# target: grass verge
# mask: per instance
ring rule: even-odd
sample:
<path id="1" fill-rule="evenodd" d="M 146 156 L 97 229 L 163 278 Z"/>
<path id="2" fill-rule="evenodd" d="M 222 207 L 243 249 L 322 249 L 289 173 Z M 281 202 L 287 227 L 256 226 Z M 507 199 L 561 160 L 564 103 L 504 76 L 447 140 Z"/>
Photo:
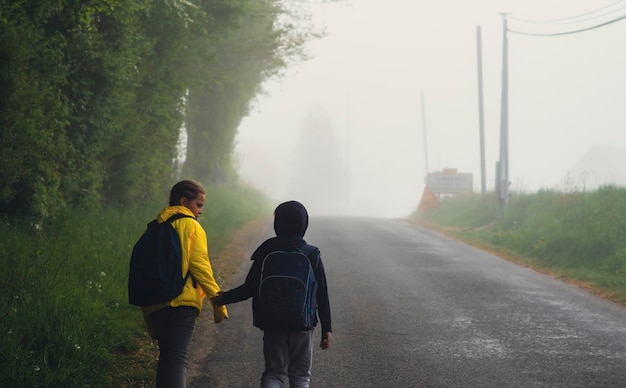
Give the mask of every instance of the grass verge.
<path id="1" fill-rule="evenodd" d="M 156 366 L 157 348 L 144 331 L 142 315 L 139 309 L 127 303 L 127 281 L 129 258 L 132 247 L 149 222 L 165 204 L 151 208 L 83 210 L 68 212 L 49 225 L 41 225 L 0 223 L 0 234 L 4 237 L 0 243 L 0 286 L 4 292 L 0 302 L 0 332 L 3 336 L 0 346 L 0 386 L 137 387 L 153 385 Z M 219 255 L 211 255 L 224 248 L 231 235 L 247 222 L 267 215 L 271 208 L 262 195 L 247 187 L 225 187 L 207 191 L 207 206 L 200 220 L 208 234 L 210 256 L 219 282 L 221 271 L 229 271 L 228 265 L 221 263 Z"/>
<path id="2" fill-rule="evenodd" d="M 433 228 L 465 242 L 493 252 L 502 257 L 585 288 L 605 298 L 626 305 L 626 241 L 623 237 L 626 232 L 626 219 L 621 216 L 626 210 L 626 189 L 612 186 L 606 186 L 590 192 L 572 192 L 542 191 L 532 194 L 513 194 L 506 212 L 499 212 L 495 195 L 482 196 L 477 194 L 456 196 L 443 199 L 439 208 L 413 215 L 412 219 L 426 227 Z"/>

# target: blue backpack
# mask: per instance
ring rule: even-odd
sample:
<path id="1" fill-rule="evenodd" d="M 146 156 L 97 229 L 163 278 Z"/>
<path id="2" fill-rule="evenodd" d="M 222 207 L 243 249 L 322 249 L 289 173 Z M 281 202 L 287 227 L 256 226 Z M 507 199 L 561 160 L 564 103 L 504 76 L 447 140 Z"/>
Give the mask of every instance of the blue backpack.
<path id="1" fill-rule="evenodd" d="M 171 224 L 175 220 L 184 217 L 195 218 L 190 216 L 181 214 L 175 214 L 159 225 L 157 219 L 153 220 L 147 225 L 147 229 L 134 246 L 131 256 L 128 283 L 128 289 L 129 303 L 138 306 L 149 306 L 169 301 L 180 295 L 186 282 L 190 275 L 189 271 L 184 278 L 181 274 L 182 262 L 181 244 L 179 235 Z"/>
<path id="2" fill-rule="evenodd" d="M 313 252 L 317 252 L 317 248 L 307 244 L 302 250 L 296 248 L 289 250 L 271 252 L 263 259 L 259 286 L 258 305 L 257 313 L 255 317 L 255 325 L 265 328 L 292 330 L 310 330 L 317 324 L 317 309 L 316 296 L 318 283 L 315 278 L 312 262 L 309 257 Z"/>

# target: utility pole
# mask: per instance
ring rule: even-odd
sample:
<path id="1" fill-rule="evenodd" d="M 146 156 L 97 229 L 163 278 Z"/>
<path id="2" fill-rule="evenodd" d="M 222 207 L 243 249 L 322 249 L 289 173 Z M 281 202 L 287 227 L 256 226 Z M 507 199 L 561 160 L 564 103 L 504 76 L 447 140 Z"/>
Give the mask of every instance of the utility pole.
<path id="1" fill-rule="evenodd" d="M 500 150 L 500 156 L 498 172 L 497 187 L 499 195 L 499 208 L 502 214 L 507 210 L 510 196 L 509 191 L 510 182 L 509 181 L 509 151 L 508 126 L 509 122 L 508 111 L 508 43 L 507 34 L 508 30 L 507 19 L 508 13 L 502 13 L 503 29 L 503 48 L 502 73 L 501 117 Z"/>
<path id="2" fill-rule="evenodd" d="M 422 121 L 423 136 L 424 144 L 424 150 L 425 164 L 426 180 L 428 180 L 429 169 L 428 162 L 427 139 L 426 123 L 425 114 L 425 109 L 424 94 L 425 93 L 421 92 L 421 99 Z"/>
<path id="3" fill-rule="evenodd" d="M 479 118 L 480 146 L 481 182 L 481 194 L 484 196 L 486 192 L 486 182 L 485 159 L 484 125 L 484 115 L 483 92 L 483 80 L 482 57 L 482 50 L 481 27 L 477 25 L 476 29 L 477 37 L 477 58 L 478 80 Z"/>
<path id="4" fill-rule="evenodd" d="M 351 161 L 351 116 L 350 118 L 351 99 L 350 90 L 348 90 L 346 94 L 346 150 L 345 148 L 346 156 L 346 170 L 347 176 L 346 178 L 348 182 L 347 189 L 346 197 L 348 204 L 348 208 L 352 213 L 352 191 L 351 184 L 352 186 Z"/>

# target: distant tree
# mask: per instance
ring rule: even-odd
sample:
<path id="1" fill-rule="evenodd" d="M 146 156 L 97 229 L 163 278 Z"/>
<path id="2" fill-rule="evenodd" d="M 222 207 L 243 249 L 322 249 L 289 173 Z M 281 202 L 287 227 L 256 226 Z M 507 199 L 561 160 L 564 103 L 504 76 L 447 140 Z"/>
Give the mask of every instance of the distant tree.
<path id="1" fill-rule="evenodd" d="M 304 120 L 300 129 L 300 139 L 296 148 L 291 151 L 293 157 L 289 194 L 300 200 L 313 211 L 338 213 L 345 212 L 349 205 L 349 179 L 346 160 L 338 141 L 333 130 L 332 123 L 324 110 L 312 110 Z"/>

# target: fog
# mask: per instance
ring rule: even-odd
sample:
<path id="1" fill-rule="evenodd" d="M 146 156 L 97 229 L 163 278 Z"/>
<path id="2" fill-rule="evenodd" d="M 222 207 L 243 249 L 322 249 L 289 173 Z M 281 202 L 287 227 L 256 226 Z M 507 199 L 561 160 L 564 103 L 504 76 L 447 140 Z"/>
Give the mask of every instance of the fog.
<path id="1" fill-rule="evenodd" d="M 619 158 L 626 155 L 626 78 L 626 19 L 597 28 L 590 28 L 626 15 L 626 2 L 610 0 L 458 0 L 436 1 L 412 0 L 354 0 L 336 3 L 310 4 L 315 23 L 328 31 L 326 36 L 307 45 L 312 59 L 287 70 L 284 77 L 270 81 L 239 128 L 236 151 L 240 160 L 240 175 L 278 201 L 300 199 L 312 214 L 348 214 L 404 218 L 416 209 L 424 189 L 425 174 L 451 168 L 473 175 L 474 191 L 481 191 L 477 48 L 476 26 L 481 26 L 486 178 L 487 191 L 494 191 L 495 167 L 499 158 L 502 62 L 502 12 L 510 12 L 509 29 L 537 33 L 556 33 L 589 28 L 583 33 L 549 36 L 533 36 L 509 33 L 509 174 L 512 192 L 531 192 L 544 188 L 564 190 L 590 189 L 604 183 L 626 183 L 618 162 L 580 161 L 590 153 Z M 555 22 L 543 24 L 524 22 L 517 19 Z"/>

